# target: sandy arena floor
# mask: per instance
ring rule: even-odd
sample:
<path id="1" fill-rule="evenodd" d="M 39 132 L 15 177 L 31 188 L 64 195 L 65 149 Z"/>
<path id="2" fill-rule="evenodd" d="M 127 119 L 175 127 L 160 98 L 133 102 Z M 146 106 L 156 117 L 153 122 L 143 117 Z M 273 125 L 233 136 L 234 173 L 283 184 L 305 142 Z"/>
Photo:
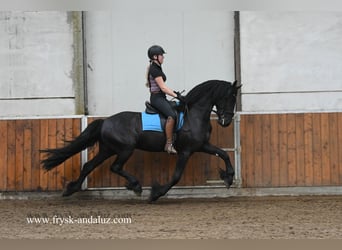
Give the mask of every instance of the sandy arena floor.
<path id="1" fill-rule="evenodd" d="M 137 200 L 111 200 L 72 198 L 65 199 L 23 200 L 0 200 L 0 238 L 59 239 L 71 238 L 76 239 L 139 239 L 143 238 L 152 239 L 196 239 L 200 238 L 209 239 L 310 239 L 314 238 L 333 239 L 342 239 L 342 196 L 307 196 L 303 197 L 261 197 L 257 198 L 241 197 L 233 197 L 221 199 L 160 199 L 156 204 L 149 204 L 145 201 Z"/>

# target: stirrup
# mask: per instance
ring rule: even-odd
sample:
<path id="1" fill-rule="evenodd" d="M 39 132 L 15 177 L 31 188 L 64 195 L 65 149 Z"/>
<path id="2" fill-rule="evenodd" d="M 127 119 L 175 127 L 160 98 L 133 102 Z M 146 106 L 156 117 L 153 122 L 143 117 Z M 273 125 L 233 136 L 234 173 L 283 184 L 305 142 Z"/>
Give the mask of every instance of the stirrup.
<path id="1" fill-rule="evenodd" d="M 164 150 L 168 153 L 171 154 L 177 154 L 177 152 L 173 146 L 173 144 L 168 142 L 165 144 Z"/>

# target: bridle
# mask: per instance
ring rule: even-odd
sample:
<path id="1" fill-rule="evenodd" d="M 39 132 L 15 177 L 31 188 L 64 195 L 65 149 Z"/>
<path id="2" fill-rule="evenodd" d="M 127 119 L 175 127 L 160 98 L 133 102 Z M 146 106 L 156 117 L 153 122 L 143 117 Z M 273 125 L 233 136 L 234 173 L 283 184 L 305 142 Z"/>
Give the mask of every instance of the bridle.
<path id="1" fill-rule="evenodd" d="M 221 118 L 223 118 L 224 119 L 226 115 L 230 115 L 232 118 L 233 119 L 235 115 L 235 112 L 233 111 L 226 111 L 226 112 L 222 110 L 223 111 L 212 109 L 212 113 L 213 112 Z M 215 105 L 216 107 L 217 109 L 217 105 Z"/>
<path id="2" fill-rule="evenodd" d="M 229 115 L 233 118 L 230 119 L 234 119 L 235 115 L 235 112 L 223 112 L 220 114 L 219 115 L 219 111 L 212 109 L 212 113 L 213 112 L 218 116 L 218 120 L 219 118 L 224 124 L 227 115 Z"/>
<path id="3" fill-rule="evenodd" d="M 227 113 L 225 114 L 233 116 L 235 115 L 235 112 L 226 112 L 222 112 L 222 114 L 221 116 L 225 116 L 224 115 L 223 113 Z M 214 109 L 212 109 L 212 112 L 216 114 L 217 115 L 221 115 L 218 113 L 220 112 Z"/>

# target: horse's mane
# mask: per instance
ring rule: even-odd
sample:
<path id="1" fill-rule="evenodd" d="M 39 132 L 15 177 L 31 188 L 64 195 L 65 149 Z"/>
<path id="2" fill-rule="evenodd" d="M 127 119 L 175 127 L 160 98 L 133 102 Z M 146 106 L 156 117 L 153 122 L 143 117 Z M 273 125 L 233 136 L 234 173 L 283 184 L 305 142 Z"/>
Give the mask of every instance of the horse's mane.
<path id="1" fill-rule="evenodd" d="M 189 106 L 190 105 L 198 101 L 199 99 L 204 98 L 211 98 L 214 100 L 221 98 L 226 95 L 228 94 L 228 90 L 230 89 L 231 85 L 231 83 L 226 81 L 218 80 L 210 80 L 205 82 L 204 82 L 194 87 L 186 96 L 186 102 Z"/>

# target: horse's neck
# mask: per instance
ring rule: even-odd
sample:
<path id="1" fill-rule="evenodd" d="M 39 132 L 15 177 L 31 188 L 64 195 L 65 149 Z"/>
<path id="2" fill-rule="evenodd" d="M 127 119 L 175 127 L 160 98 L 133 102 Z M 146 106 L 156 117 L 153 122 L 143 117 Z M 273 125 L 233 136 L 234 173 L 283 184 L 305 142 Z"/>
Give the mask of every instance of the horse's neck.
<path id="1" fill-rule="evenodd" d="M 206 103 L 202 102 L 198 102 L 198 103 L 192 105 L 191 110 L 190 108 L 189 113 L 190 119 L 194 119 L 196 120 L 203 121 L 210 120 L 210 116 L 213 108 L 213 105 Z"/>

